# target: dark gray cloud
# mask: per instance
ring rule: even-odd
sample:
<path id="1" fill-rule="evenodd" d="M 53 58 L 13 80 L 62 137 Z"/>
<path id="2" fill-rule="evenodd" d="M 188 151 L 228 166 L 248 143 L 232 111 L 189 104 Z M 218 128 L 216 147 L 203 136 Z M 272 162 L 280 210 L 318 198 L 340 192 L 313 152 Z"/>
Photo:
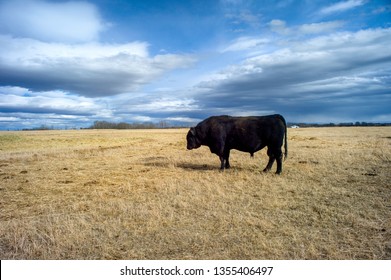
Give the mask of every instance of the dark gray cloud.
<path id="1" fill-rule="evenodd" d="M 391 44 L 391 29 L 373 29 L 356 32 L 342 32 L 297 42 L 293 41 L 285 48 L 262 55 L 256 55 L 213 75 L 209 79 L 198 84 L 199 92 L 198 99 L 205 108 L 223 108 L 225 112 L 229 107 L 234 111 L 242 110 L 243 114 L 250 111 L 261 111 L 280 112 L 289 115 L 293 121 L 320 121 L 329 119 L 365 119 L 390 115 L 390 109 L 383 104 L 389 104 L 391 100 L 390 88 L 391 50 L 387 46 Z"/>
<path id="2" fill-rule="evenodd" d="M 148 44 L 141 42 L 114 45 L 93 43 L 72 45 L 59 43 L 46 43 L 31 39 L 21 39 L 0 35 L 0 42 L 2 50 L 0 54 L 0 86 L 18 86 L 37 91 L 61 90 L 80 95 L 92 97 L 109 96 L 134 91 L 163 75 L 167 72 L 177 68 L 188 67 L 194 62 L 194 58 L 186 55 L 167 54 L 150 57 L 148 53 Z"/>
<path id="3" fill-rule="evenodd" d="M 85 112 L 74 110 L 59 109 L 51 108 L 41 108 L 33 106 L 19 106 L 15 105 L 17 106 L 0 106 L 0 112 L 6 114 L 19 113 L 40 114 L 44 115 L 45 114 L 69 115 L 80 116 L 90 116 L 94 114 L 92 113 Z"/>

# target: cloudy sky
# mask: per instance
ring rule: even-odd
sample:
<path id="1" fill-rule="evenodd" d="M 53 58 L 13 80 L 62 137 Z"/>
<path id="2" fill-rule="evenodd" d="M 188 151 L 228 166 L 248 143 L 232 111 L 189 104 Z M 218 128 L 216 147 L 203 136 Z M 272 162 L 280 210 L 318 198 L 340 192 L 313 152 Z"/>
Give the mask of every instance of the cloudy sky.
<path id="1" fill-rule="evenodd" d="M 387 0 L 308 1 L 290 0 L 273 1 L 261 0 L 98 0 L 94 1 L 34 0 L 0 0 L 0 129 L 34 128 L 45 125 L 56 128 L 88 127 L 96 120 L 116 122 L 158 122 L 162 120 L 172 124 L 192 125 L 211 115 L 261 115 L 279 113 L 285 116 L 288 122 L 345 122 L 350 121 L 391 122 L 391 2 Z"/>

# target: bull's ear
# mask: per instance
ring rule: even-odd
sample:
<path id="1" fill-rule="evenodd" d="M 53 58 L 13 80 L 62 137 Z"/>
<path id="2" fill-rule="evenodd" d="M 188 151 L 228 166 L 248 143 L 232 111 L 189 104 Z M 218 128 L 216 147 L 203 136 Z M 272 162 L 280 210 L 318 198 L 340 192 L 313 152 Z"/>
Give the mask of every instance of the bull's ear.
<path id="1" fill-rule="evenodd" d="M 196 132 L 195 127 L 191 127 L 190 129 L 190 133 L 194 136 L 196 136 Z"/>

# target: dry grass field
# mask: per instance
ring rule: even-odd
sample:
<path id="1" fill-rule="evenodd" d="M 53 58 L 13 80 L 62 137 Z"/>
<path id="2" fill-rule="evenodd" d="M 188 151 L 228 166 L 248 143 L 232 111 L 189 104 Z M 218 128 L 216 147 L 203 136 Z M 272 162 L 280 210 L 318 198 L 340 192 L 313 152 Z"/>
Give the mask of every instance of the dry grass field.
<path id="1" fill-rule="evenodd" d="M 186 150 L 186 129 L 148 130 L 105 130 L 0 132 L 0 259 L 391 259 L 391 127 L 365 128 L 312 128 L 288 129 L 289 156 L 283 165 L 282 175 L 278 176 L 273 173 L 261 173 L 267 162 L 266 150 L 261 150 L 252 158 L 246 153 L 231 151 L 231 170 L 219 172 L 219 159 L 205 147 L 190 151 Z"/>

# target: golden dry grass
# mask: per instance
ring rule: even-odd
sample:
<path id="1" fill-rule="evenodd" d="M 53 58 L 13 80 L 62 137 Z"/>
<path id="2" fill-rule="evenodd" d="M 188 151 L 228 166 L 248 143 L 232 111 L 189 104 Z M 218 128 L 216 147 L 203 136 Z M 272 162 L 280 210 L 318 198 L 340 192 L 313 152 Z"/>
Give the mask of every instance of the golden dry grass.
<path id="1" fill-rule="evenodd" d="M 261 173 L 267 162 L 265 151 L 257 152 L 253 160 L 248 154 L 235 151 L 231 153 L 231 169 L 220 173 L 218 156 L 210 154 L 207 147 L 186 151 L 186 129 L 160 130 L 110 130 L 11 132 L 0 132 L 0 259 L 391 259 L 391 127 L 376 128 L 342 128 L 292 129 L 288 131 L 289 155 L 283 166 L 282 176 Z"/>

